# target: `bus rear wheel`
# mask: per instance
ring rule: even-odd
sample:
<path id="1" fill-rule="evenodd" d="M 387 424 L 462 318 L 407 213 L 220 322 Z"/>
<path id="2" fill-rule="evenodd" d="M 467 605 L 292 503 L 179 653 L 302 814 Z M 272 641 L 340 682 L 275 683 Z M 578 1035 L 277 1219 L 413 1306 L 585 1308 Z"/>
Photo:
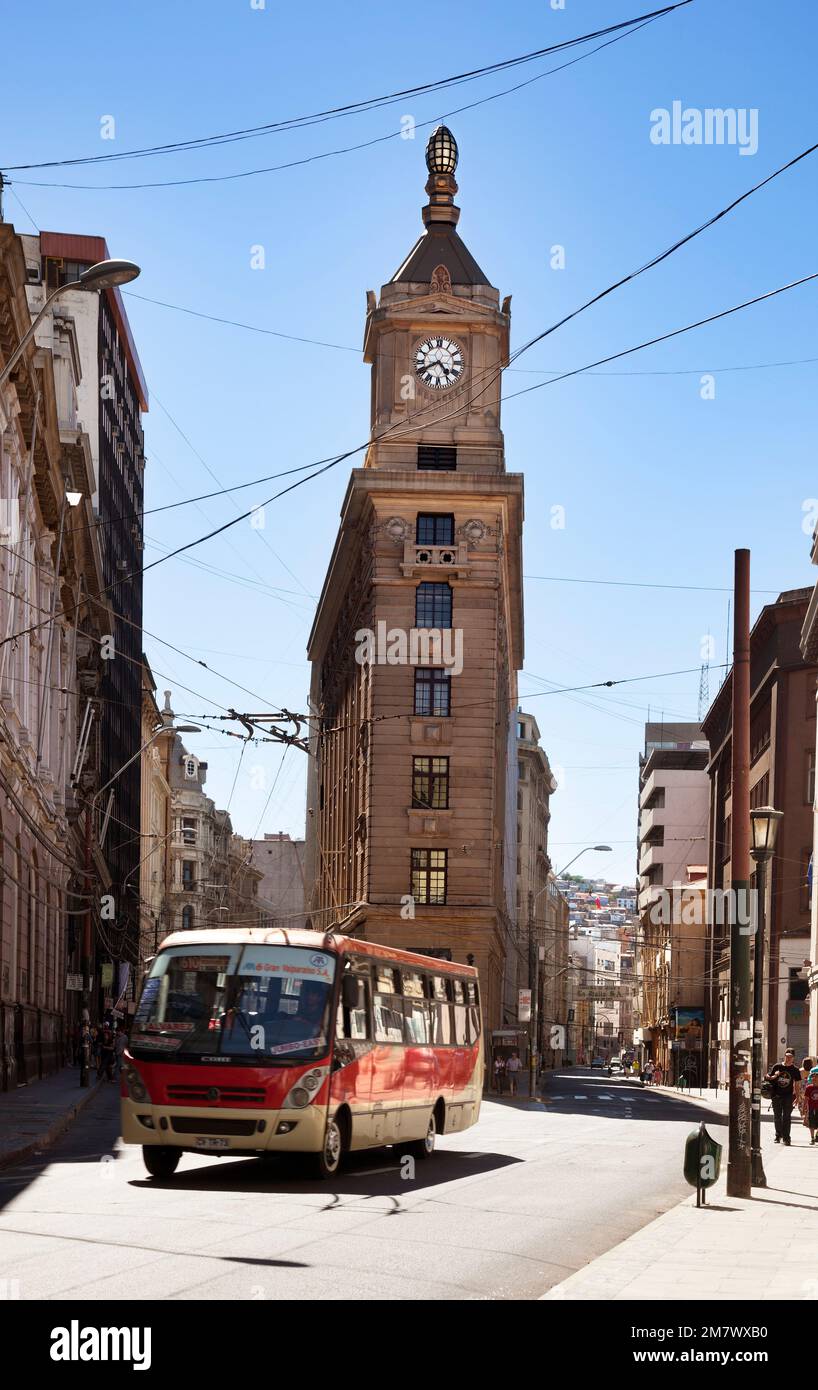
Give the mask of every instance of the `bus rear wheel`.
<path id="1" fill-rule="evenodd" d="M 314 1156 L 314 1165 L 320 1179 L 330 1179 L 337 1175 L 340 1169 L 344 1153 L 344 1137 L 341 1125 L 337 1117 L 331 1117 L 327 1121 L 323 1147 L 321 1151 Z"/>
<path id="2" fill-rule="evenodd" d="M 408 1146 L 411 1156 L 416 1159 L 423 1160 L 431 1158 L 434 1152 L 437 1129 L 435 1116 L 433 1112 L 429 1118 L 426 1135 L 423 1139 L 415 1141 Z"/>
<path id="3" fill-rule="evenodd" d="M 181 1155 L 181 1150 L 167 1146 L 142 1146 L 143 1160 L 148 1171 L 151 1176 L 162 1179 L 171 1177 L 178 1166 Z"/>

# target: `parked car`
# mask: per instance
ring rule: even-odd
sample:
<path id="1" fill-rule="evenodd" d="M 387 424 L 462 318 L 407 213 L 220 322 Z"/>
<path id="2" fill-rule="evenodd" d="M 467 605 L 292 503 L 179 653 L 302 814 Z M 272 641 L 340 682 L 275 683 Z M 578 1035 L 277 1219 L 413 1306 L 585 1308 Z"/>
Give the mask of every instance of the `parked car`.
<path id="1" fill-rule="evenodd" d="M 607 1070 L 609 1075 L 620 1074 L 624 1071 L 624 1069 L 621 1058 L 615 1057 L 610 1060 Z"/>
<path id="2" fill-rule="evenodd" d="M 600 1069 L 604 1067 L 604 1063 L 602 1057 L 595 1057 L 592 1059 L 591 1066 L 593 1068 L 600 1068 Z"/>

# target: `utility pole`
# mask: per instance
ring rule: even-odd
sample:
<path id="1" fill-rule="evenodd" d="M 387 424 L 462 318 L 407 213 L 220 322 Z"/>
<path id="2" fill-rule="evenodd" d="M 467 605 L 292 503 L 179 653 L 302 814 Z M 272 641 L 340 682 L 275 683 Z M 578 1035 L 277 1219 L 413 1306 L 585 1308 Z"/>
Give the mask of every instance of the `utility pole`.
<path id="1" fill-rule="evenodd" d="M 730 1010 L 729 1139 L 727 1177 L 727 1195 L 746 1198 L 751 1197 L 751 1028 L 749 888 L 750 870 L 750 807 L 749 784 L 750 743 L 750 552 L 744 548 L 735 551 L 734 592 L 734 637 L 732 705 L 732 765 L 730 935 Z"/>
<path id="2" fill-rule="evenodd" d="M 538 1000 L 538 955 L 535 928 L 535 901 L 533 891 L 530 890 L 528 896 L 528 946 L 529 986 L 531 990 L 531 1007 L 529 1027 L 529 1097 L 533 1100 L 536 1093 L 536 1059 Z"/>

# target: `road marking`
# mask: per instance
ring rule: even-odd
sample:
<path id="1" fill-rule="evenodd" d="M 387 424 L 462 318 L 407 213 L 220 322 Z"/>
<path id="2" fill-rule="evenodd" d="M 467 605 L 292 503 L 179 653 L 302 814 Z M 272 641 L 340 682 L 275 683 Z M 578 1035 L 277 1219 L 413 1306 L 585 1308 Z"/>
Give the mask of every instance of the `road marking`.
<path id="1" fill-rule="evenodd" d="M 576 1094 L 574 1097 L 575 1100 L 587 1100 L 587 1096 L 583 1094 Z"/>

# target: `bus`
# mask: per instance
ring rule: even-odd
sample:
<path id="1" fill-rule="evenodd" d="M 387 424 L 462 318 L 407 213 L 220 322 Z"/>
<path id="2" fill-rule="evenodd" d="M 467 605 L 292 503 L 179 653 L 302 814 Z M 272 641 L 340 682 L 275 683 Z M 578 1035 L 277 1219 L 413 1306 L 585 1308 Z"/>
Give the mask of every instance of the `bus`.
<path id="1" fill-rule="evenodd" d="M 479 1119 L 484 1072 L 478 971 L 472 967 L 382 946 L 363 940 L 311 930 L 227 929 L 177 932 L 164 939 L 146 974 L 120 1075 L 123 1142 L 141 1145 L 146 1169 L 154 1178 L 171 1178 L 184 1152 L 221 1156 L 299 1154 L 321 1179 L 337 1174 L 346 1153 L 393 1144 L 420 1160 L 432 1156 L 437 1135 L 464 1131 Z"/>

